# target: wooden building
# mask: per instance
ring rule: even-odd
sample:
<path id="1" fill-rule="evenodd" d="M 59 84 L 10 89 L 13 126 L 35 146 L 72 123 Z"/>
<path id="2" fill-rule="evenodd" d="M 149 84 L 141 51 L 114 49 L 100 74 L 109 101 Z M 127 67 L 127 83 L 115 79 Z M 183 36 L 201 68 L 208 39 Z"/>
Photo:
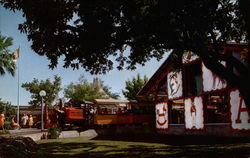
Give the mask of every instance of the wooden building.
<path id="1" fill-rule="evenodd" d="M 182 66 L 181 70 L 177 71 L 172 68 L 174 63 L 172 58 L 168 58 L 160 67 L 141 90 L 138 94 L 138 97 L 152 97 L 155 101 L 156 128 L 160 134 L 161 133 L 169 134 L 200 135 L 232 136 L 246 137 L 250 137 L 250 112 L 247 108 L 238 90 L 234 88 L 225 81 L 212 72 L 205 66 L 200 58 L 191 52 L 184 52 L 182 59 Z M 240 60 L 240 54 L 247 46 L 243 44 L 227 44 L 221 53 L 226 53 L 235 57 Z M 235 70 L 231 68 L 229 63 L 221 62 L 225 67 L 233 71 Z"/>

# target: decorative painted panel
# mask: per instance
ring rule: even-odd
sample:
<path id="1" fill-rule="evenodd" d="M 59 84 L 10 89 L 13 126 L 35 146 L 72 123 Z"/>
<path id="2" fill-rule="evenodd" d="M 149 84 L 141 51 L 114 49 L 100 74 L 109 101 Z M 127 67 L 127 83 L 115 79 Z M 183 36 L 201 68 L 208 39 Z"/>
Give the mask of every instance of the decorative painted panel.
<path id="1" fill-rule="evenodd" d="M 249 130 L 250 128 L 250 112 L 247 108 L 244 100 L 240 94 L 239 90 L 232 90 L 230 93 L 230 102 L 231 110 L 230 108 L 231 114 L 231 118 L 232 128 L 238 130 Z"/>
<path id="2" fill-rule="evenodd" d="M 204 64 L 203 62 L 202 64 L 202 70 L 203 86 L 203 91 L 206 92 L 214 91 L 219 90 L 226 88 L 227 84 L 227 82 L 219 77 L 207 68 Z M 225 62 L 222 64 L 225 65 Z"/>
<path id="3" fill-rule="evenodd" d="M 168 81 L 167 79 L 168 87 L 168 97 L 169 99 L 173 99 L 177 98 L 182 97 L 183 93 L 182 75 L 182 73 L 180 72 L 171 72 L 167 74 Z"/>
<path id="4" fill-rule="evenodd" d="M 195 54 L 192 52 L 188 51 L 184 53 L 183 52 L 182 63 L 185 64 L 190 63 L 198 59 L 199 57 Z"/>
<path id="5" fill-rule="evenodd" d="M 167 102 L 164 102 L 156 104 L 156 128 L 159 129 L 168 129 L 168 106 Z"/>
<path id="6" fill-rule="evenodd" d="M 204 123 L 203 106 L 203 98 L 201 96 L 197 96 L 197 97 L 185 99 L 184 101 L 185 109 L 185 128 L 188 129 L 196 130 L 200 130 L 204 128 Z"/>

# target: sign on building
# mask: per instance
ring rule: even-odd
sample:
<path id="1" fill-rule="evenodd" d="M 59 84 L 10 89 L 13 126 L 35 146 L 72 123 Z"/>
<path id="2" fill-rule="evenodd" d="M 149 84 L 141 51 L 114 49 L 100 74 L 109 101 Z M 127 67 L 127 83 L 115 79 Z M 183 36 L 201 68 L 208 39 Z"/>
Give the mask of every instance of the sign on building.
<path id="1" fill-rule="evenodd" d="M 206 92 L 214 91 L 219 90 L 226 88 L 227 84 L 227 82 L 219 77 L 210 70 L 203 64 L 205 63 L 202 63 L 202 70 L 203 86 L 203 91 Z M 222 64 L 225 65 L 225 64 L 226 63 Z"/>
<path id="2" fill-rule="evenodd" d="M 182 75 L 182 73 L 180 72 L 170 72 L 170 74 L 169 72 L 167 76 L 168 90 L 168 98 L 170 99 L 174 99 L 182 97 L 183 93 Z"/>
<path id="3" fill-rule="evenodd" d="M 230 91 L 230 103 L 231 109 L 230 107 L 231 114 L 231 118 L 232 128 L 238 130 L 249 130 L 250 128 L 250 110 L 247 109 L 246 105 L 244 100 L 240 94 L 239 90 L 235 89 L 235 90 Z"/>
<path id="4" fill-rule="evenodd" d="M 195 96 L 197 97 L 188 98 L 184 100 L 185 110 L 185 128 L 187 129 L 200 130 L 204 128 L 204 123 L 203 106 L 203 98 L 200 96 Z"/>
<path id="5" fill-rule="evenodd" d="M 168 104 L 167 102 L 164 102 L 156 104 L 156 128 L 159 129 L 168 129 Z"/>

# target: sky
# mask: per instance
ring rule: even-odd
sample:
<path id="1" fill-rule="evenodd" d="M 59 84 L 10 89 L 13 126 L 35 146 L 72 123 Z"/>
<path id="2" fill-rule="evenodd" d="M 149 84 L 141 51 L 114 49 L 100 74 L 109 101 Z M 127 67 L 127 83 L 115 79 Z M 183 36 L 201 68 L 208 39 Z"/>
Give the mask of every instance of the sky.
<path id="1" fill-rule="evenodd" d="M 61 76 L 62 82 L 62 89 L 72 82 L 76 82 L 82 74 L 89 82 L 93 82 L 93 77 L 98 77 L 103 80 L 105 85 L 111 86 L 111 91 L 120 94 L 121 99 L 125 99 L 122 93 L 122 89 L 125 89 L 125 81 L 132 78 L 138 74 L 138 73 L 142 76 L 146 75 L 149 79 L 166 59 L 168 57 L 168 53 L 165 54 L 163 58 L 159 61 L 152 59 L 143 66 L 138 65 L 136 70 L 125 70 L 119 71 L 115 68 L 104 75 L 92 75 L 83 69 L 74 70 L 70 68 L 63 68 L 63 64 L 60 60 L 57 68 L 52 70 L 48 68 L 49 60 L 44 56 L 40 56 L 34 52 L 31 48 L 31 41 L 28 41 L 26 34 L 21 34 L 18 28 L 18 24 L 22 23 L 26 20 L 22 16 L 22 12 L 14 12 L 7 10 L 0 5 L 0 32 L 3 36 L 12 37 L 13 39 L 13 45 L 8 49 L 12 52 L 20 47 L 21 56 L 18 60 L 19 64 L 18 71 L 19 69 L 19 105 L 28 105 L 28 103 L 31 99 L 30 97 L 30 93 L 21 87 L 21 83 L 30 82 L 35 78 L 42 80 L 49 78 L 53 81 L 55 75 Z M 0 98 L 4 101 L 8 101 L 13 105 L 17 105 L 18 95 L 18 77 L 17 70 L 14 77 L 7 73 L 0 77 Z M 59 97 L 63 97 L 64 95 L 62 90 L 59 94 Z"/>

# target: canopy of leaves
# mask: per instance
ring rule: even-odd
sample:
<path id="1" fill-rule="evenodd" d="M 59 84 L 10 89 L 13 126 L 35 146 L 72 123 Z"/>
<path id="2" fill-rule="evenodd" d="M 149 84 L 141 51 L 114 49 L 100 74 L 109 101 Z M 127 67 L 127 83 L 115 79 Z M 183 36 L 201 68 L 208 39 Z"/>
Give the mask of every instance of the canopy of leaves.
<path id="1" fill-rule="evenodd" d="M 147 83 L 148 79 L 145 75 L 144 78 L 141 78 L 140 74 L 137 74 L 137 76 L 132 78 L 132 80 L 128 80 L 125 82 L 126 86 L 125 85 L 125 90 L 122 90 L 123 95 L 128 99 L 131 100 L 136 100 L 136 96 L 137 94 L 143 86 Z"/>
<path id="2" fill-rule="evenodd" d="M 13 55 L 9 53 L 8 46 L 9 48 L 12 44 L 13 39 L 11 37 L 7 37 L 3 36 L 0 33 L 0 74 L 3 75 L 7 72 L 11 73 L 10 74 L 14 76 L 16 67 L 15 62 L 13 60 Z"/>
<path id="3" fill-rule="evenodd" d="M 93 0 L 89 1 L 71 0 L 58 0 L 54 1 L 48 0 L 27 1 L 21 0 L 2 0 L 0 3 L 6 8 L 13 10 L 21 10 L 26 21 L 19 25 L 19 30 L 27 34 L 28 39 L 32 41 L 32 48 L 37 54 L 47 56 L 51 62 L 50 67 L 53 68 L 57 65 L 59 57 L 64 57 L 64 67 L 80 68 L 81 67 L 93 74 L 105 73 L 113 68 L 113 62 L 110 57 L 113 56 L 119 64 L 117 68 L 122 69 L 125 67 L 129 69 L 135 69 L 137 64 L 143 64 L 152 58 L 161 59 L 163 54 L 170 49 L 175 49 L 174 53 L 181 57 L 183 51 L 186 50 L 193 52 L 200 56 L 207 67 L 221 77 L 227 80 L 228 83 L 239 89 L 246 100 L 246 104 L 250 106 L 250 77 L 249 69 L 244 65 L 233 57 L 224 55 L 218 53 L 221 46 L 227 42 L 233 41 L 238 42 L 247 41 L 250 37 L 250 4 L 249 0 L 179 0 L 172 1 L 162 0 Z M 221 59 L 227 62 L 240 73 L 234 74 L 220 63 Z M 208 50 L 209 45 L 215 46 Z M 249 54 L 247 61 L 250 61 Z M 124 52 L 125 48 L 128 52 Z"/>
<path id="4" fill-rule="evenodd" d="M 16 116 L 16 110 L 14 106 L 13 106 L 8 102 L 3 102 L 0 98 L 0 113 L 3 112 L 5 113 L 5 119 L 9 121 L 11 121 L 12 118 Z"/>
<path id="5" fill-rule="evenodd" d="M 95 99 L 101 97 L 101 96 L 98 92 L 98 90 L 94 88 L 92 84 L 90 83 L 85 79 L 81 77 L 78 82 L 69 84 L 64 90 L 65 97 L 69 99 L 80 100 L 90 100 Z"/>
<path id="6" fill-rule="evenodd" d="M 40 106 L 41 104 L 41 97 L 38 93 L 42 90 L 46 91 L 46 96 L 43 97 L 44 99 L 45 104 L 52 106 L 53 102 L 58 98 L 58 93 L 60 92 L 61 88 L 61 78 L 57 76 L 54 76 L 54 80 L 53 82 L 49 79 L 43 80 L 33 79 L 33 81 L 31 82 L 23 83 L 22 86 L 24 88 L 31 93 L 31 96 L 32 100 L 28 103 L 31 105 L 35 107 Z"/>
<path id="7" fill-rule="evenodd" d="M 81 76 L 78 81 L 79 82 L 69 84 L 64 90 L 65 97 L 69 99 L 80 100 L 88 100 L 90 101 L 94 99 L 106 99 L 106 95 L 105 95 L 99 91 L 99 89 L 93 86 L 93 84 L 88 82 L 84 77 L 85 76 Z M 115 99 L 119 98 L 119 95 L 110 91 L 110 87 L 104 85 L 103 81 L 102 80 L 101 85 L 103 89 L 107 94 L 110 97 Z"/>
<path id="8" fill-rule="evenodd" d="M 166 50 L 171 49 L 186 49 L 188 50 L 207 46 L 214 43 L 224 43 L 231 40 L 239 41 L 244 40 L 246 28 L 239 11 L 237 2 L 230 0 L 179 0 L 175 1 L 157 0 L 132 0 L 128 1 L 124 0 L 93 0 L 89 1 L 71 0 L 62 0 L 58 1 L 44 0 L 37 1 L 11 0 L 2 0 L 2 4 L 7 8 L 14 10 L 21 10 L 26 18 L 25 22 L 19 25 L 19 30 L 28 35 L 28 39 L 32 41 L 32 49 L 40 55 L 46 55 L 51 61 L 50 67 L 53 68 L 57 65 L 57 61 L 60 56 L 66 57 L 64 67 L 70 67 L 77 68 L 82 67 L 94 74 L 99 73 L 105 73 L 113 68 L 113 62 L 108 56 L 116 56 L 116 60 L 120 63 L 117 69 L 122 69 L 126 64 L 128 69 L 134 69 L 137 63 L 142 64 L 154 57 L 160 59 Z M 130 51 L 128 55 L 123 53 L 126 48 Z"/>

